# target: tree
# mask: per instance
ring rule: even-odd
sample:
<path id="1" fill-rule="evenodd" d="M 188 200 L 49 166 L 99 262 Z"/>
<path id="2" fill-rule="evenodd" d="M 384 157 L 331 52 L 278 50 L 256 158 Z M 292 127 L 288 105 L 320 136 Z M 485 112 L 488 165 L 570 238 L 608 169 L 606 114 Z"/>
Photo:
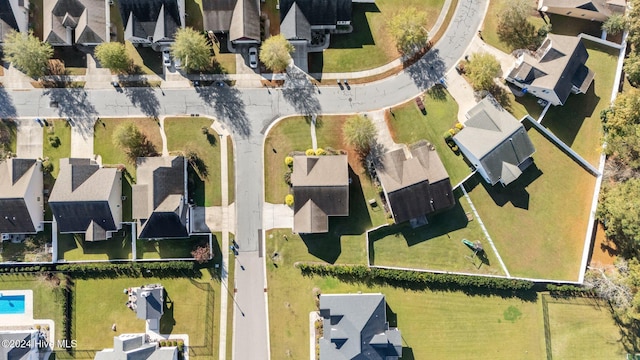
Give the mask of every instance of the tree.
<path id="1" fill-rule="evenodd" d="M 494 55 L 487 53 L 475 53 L 470 56 L 469 62 L 465 67 L 465 71 L 471 82 L 473 87 L 476 91 L 492 89 L 495 85 L 494 78 L 498 77 L 501 70 L 500 63 Z"/>
<path id="2" fill-rule="evenodd" d="M 634 253 L 640 243 L 640 200 L 640 179 L 630 179 L 624 182 L 606 185 L 602 190 L 601 197 L 597 212 L 598 219 L 603 223 L 607 237 L 613 240 L 622 249 Z"/>
<path id="3" fill-rule="evenodd" d="M 130 161 L 134 163 L 137 158 L 155 155 L 156 151 L 155 147 L 141 131 L 133 123 L 129 122 L 118 126 L 115 130 L 112 136 L 112 141 L 115 147 L 124 148 Z"/>
<path id="4" fill-rule="evenodd" d="M 366 155 L 370 150 L 376 139 L 377 131 L 374 125 L 369 118 L 362 116 L 353 116 L 346 120 L 343 126 L 343 134 L 347 143 L 354 148 L 362 155 Z"/>
<path id="5" fill-rule="evenodd" d="M 259 56 L 262 63 L 269 69 L 274 72 L 281 72 L 285 70 L 291 59 L 291 53 L 295 50 L 289 42 L 281 33 L 280 35 L 272 36 L 267 39 L 262 43 Z"/>
<path id="6" fill-rule="evenodd" d="M 108 42 L 106 43 L 102 43 L 95 48 L 95 55 L 103 67 L 105 67 L 115 72 L 124 73 L 131 69 L 132 61 L 127 52 L 124 44 L 117 42 Z"/>
<path id="7" fill-rule="evenodd" d="M 628 79 L 632 85 L 636 86 L 640 85 L 640 57 L 637 53 L 632 51 L 628 57 L 628 58 L 624 60 L 624 70 L 626 75 Z"/>
<path id="8" fill-rule="evenodd" d="M 388 24 L 391 35 L 395 38 L 396 47 L 399 52 L 404 55 L 410 55 L 426 46 L 428 42 L 428 32 L 423 25 L 426 24 L 427 14 L 414 8 L 410 7 L 401 11 L 390 19 Z"/>
<path id="9" fill-rule="evenodd" d="M 612 35 L 618 34 L 624 31 L 628 26 L 626 17 L 622 14 L 614 14 L 607 19 L 602 25 L 602 30 Z"/>
<path id="10" fill-rule="evenodd" d="M 14 67 L 31 77 L 36 78 L 43 76 L 48 66 L 48 61 L 53 55 L 53 49 L 50 44 L 40 41 L 30 30 L 28 34 L 13 31 L 5 36 L 3 48 L 6 60 L 12 63 Z"/>
<path id="11" fill-rule="evenodd" d="M 528 17 L 532 10 L 531 2 L 527 0 L 516 0 L 508 2 L 508 4 L 498 15 L 498 23 L 497 32 L 499 39 L 513 49 L 519 49 L 523 48 L 533 50 L 538 47 L 539 43 L 538 33 L 532 23 L 528 21 Z"/>
<path id="12" fill-rule="evenodd" d="M 208 244 L 202 243 L 195 246 L 195 247 L 191 252 L 191 254 L 195 260 L 196 261 L 200 264 L 204 263 L 210 260 L 211 254 Z"/>
<path id="13" fill-rule="evenodd" d="M 189 27 L 185 27 L 177 30 L 173 44 L 171 46 L 171 53 L 173 57 L 179 59 L 185 71 L 200 70 L 207 68 L 211 63 L 211 49 L 207 42 L 207 40 L 203 34 Z"/>
<path id="14" fill-rule="evenodd" d="M 632 0 L 628 7 L 627 13 L 628 15 L 628 20 L 627 24 L 629 32 L 628 39 L 629 43 L 633 44 L 636 49 L 640 46 L 640 0 Z"/>
<path id="15" fill-rule="evenodd" d="M 634 169 L 640 169 L 640 90 L 632 89 L 631 91 L 619 94 L 616 99 L 613 106 L 607 111 L 601 113 L 607 146 L 604 150 L 606 154 L 611 155 L 624 164 Z"/>

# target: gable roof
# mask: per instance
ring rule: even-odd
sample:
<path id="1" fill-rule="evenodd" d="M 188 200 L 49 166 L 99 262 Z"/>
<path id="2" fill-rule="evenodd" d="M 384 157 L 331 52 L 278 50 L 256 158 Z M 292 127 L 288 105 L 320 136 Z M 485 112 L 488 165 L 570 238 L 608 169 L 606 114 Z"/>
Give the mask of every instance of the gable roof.
<path id="1" fill-rule="evenodd" d="M 111 210 L 109 202 L 112 189 L 116 188 L 121 180 L 121 172 L 115 168 L 101 168 L 93 159 L 63 158 L 60 162 L 60 170 L 49 199 L 49 204 L 61 233 L 86 233 L 86 240 L 106 240 L 106 231 L 118 231 L 117 220 Z"/>
<path id="2" fill-rule="evenodd" d="M 297 3 L 294 3 L 283 19 L 280 26 L 280 31 L 287 40 L 303 39 L 310 41 L 311 39 L 311 31 L 309 22 L 302 12 Z"/>
<path id="3" fill-rule="evenodd" d="M 133 37 L 144 38 L 153 37 L 153 42 L 163 39 L 173 39 L 175 33 L 183 24 L 181 18 L 177 0 L 119 0 L 118 3 L 122 19 L 125 29 L 125 39 Z"/>
<path id="4" fill-rule="evenodd" d="M 161 286 L 142 286 L 144 287 L 134 289 L 134 294 L 136 297 L 136 314 L 139 319 L 147 320 L 152 319 L 160 319 L 163 314 L 164 298 L 164 288 Z"/>
<path id="5" fill-rule="evenodd" d="M 280 20 L 282 24 L 294 3 L 298 5 L 302 13 L 309 22 L 311 26 L 334 26 L 339 22 L 347 22 L 351 21 L 352 13 L 352 0 L 280 0 Z"/>
<path id="6" fill-rule="evenodd" d="M 102 43 L 108 39 L 105 0 L 51 0 L 44 2 L 43 30 L 46 41 L 54 45 L 91 44 Z M 67 27 L 75 29 L 75 39 L 67 39 Z"/>
<path id="7" fill-rule="evenodd" d="M 348 163 L 346 155 L 329 155 L 325 156 L 294 156 L 293 169 L 291 180 L 293 185 L 294 203 L 294 231 L 301 233 L 319 233 L 328 231 L 328 216 L 347 216 L 349 209 L 349 190 Z"/>
<path id="8" fill-rule="evenodd" d="M 395 221 L 399 223 L 415 218 L 449 208 L 455 204 L 452 188 L 445 168 L 432 145 L 424 142 L 416 144 L 409 149 L 399 149 L 388 152 L 381 157 L 380 161 L 376 166 L 376 172 L 388 199 Z"/>
<path id="9" fill-rule="evenodd" d="M 14 31 L 27 32 L 28 24 L 26 11 L 23 15 L 23 9 L 19 9 L 20 2 L 16 0 L 2 0 L 0 3 L 0 44 L 9 32 Z"/>
<path id="10" fill-rule="evenodd" d="M 242 39 L 247 39 L 260 41 L 260 28 L 259 9 L 257 0 L 238 0 L 234 8 L 229 31 L 229 40 L 234 41 Z"/>
<path id="11" fill-rule="evenodd" d="M 203 22 L 203 26 L 204 30 L 218 32 L 224 32 L 229 31 L 231 25 L 231 21 L 234 9 L 238 0 L 202 0 Z"/>
<path id="12" fill-rule="evenodd" d="M 493 97 L 487 96 L 467 113 L 468 120 L 465 122 L 465 126 L 459 133 L 454 136 L 454 141 L 459 144 L 462 151 L 466 156 L 478 159 L 490 179 L 492 185 L 501 180 L 505 185 L 513 181 L 520 175 L 521 171 L 518 166 L 531 157 L 535 151 L 535 149 L 522 124 L 508 112 L 501 107 Z"/>
<path id="13" fill-rule="evenodd" d="M 122 334 L 114 338 L 114 347 L 111 349 L 105 349 L 95 354 L 95 360 L 172 360 L 177 358 L 177 348 L 168 346 L 159 347 L 157 342 L 149 343 L 145 341 L 146 334 Z"/>
<path id="14" fill-rule="evenodd" d="M 524 52 L 519 60 L 521 62 L 509 73 L 508 78 L 516 79 L 518 82 L 554 91 L 563 105 L 566 101 L 574 85 L 578 87 L 583 93 L 587 91 L 591 84 L 594 76 L 593 72 L 585 66 L 586 61 L 589 56 L 583 43 L 578 37 L 553 34 L 549 34 L 534 55 Z"/>
<path id="15" fill-rule="evenodd" d="M 0 359 L 13 360 L 35 360 L 39 358 L 37 348 L 35 345 L 35 341 L 37 337 L 37 330 L 16 330 L 4 331 L 0 330 L 0 342 L 9 345 L 0 346 Z M 18 346 L 18 344 L 33 344 L 33 351 L 31 346 Z"/>
<path id="16" fill-rule="evenodd" d="M 137 184 L 132 186 L 133 211 L 132 216 L 139 221 L 138 232 L 138 238 L 184 238 L 189 236 L 185 227 L 187 207 L 185 202 L 187 197 L 185 188 L 186 160 L 181 156 L 166 156 L 164 157 L 142 157 L 137 159 Z"/>
<path id="17" fill-rule="evenodd" d="M 595 12 L 601 14 L 605 17 L 608 17 L 616 13 L 624 12 L 625 0 L 540 0 L 538 9 L 546 12 L 550 9 L 557 9 L 555 8 L 566 10 L 561 12 L 549 11 L 553 13 L 557 13 L 560 15 L 572 15 L 566 12 L 570 13 L 571 9 L 577 9 Z"/>
<path id="18" fill-rule="evenodd" d="M 319 339 L 320 353 L 320 360 L 335 360 L 358 359 L 379 360 L 398 359 L 402 354 L 402 340 L 400 331 L 396 329 L 390 329 L 386 317 L 386 302 L 383 294 L 321 294 L 320 299 L 320 314 L 323 319 L 323 337 Z"/>
<path id="19" fill-rule="evenodd" d="M 39 161 L 32 159 L 11 158 L 0 162 L 0 233 L 35 233 L 37 224 L 43 220 L 41 208 L 41 203 L 37 198 L 43 197 L 43 175 Z M 35 180 L 37 188 L 35 188 L 36 194 L 28 194 L 29 184 Z M 33 214 L 29 212 L 29 207 L 36 208 L 39 212 Z M 34 202 L 38 205 L 32 203 L 28 204 L 28 202 Z M 38 176 L 39 179 L 33 179 Z"/>

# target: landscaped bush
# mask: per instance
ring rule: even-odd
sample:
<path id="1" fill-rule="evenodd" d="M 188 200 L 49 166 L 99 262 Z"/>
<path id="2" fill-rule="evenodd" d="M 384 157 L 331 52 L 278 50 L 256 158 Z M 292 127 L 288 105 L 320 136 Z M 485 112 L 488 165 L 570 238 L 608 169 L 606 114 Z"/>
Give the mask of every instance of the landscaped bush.
<path id="1" fill-rule="evenodd" d="M 453 136 L 453 135 L 448 129 L 443 135 L 443 136 L 445 140 L 445 141 L 450 140 Z"/>
<path id="2" fill-rule="evenodd" d="M 322 148 L 319 148 L 315 151 L 315 155 L 320 156 L 322 155 L 326 155 L 326 151 Z"/>
<path id="3" fill-rule="evenodd" d="M 130 263 L 92 263 L 70 264 L 63 264 L 56 267 L 58 271 L 61 271 L 78 278 L 115 277 L 119 276 L 134 277 L 144 276 L 145 277 L 201 277 L 200 272 L 195 269 L 193 262 L 187 261 L 171 261 L 167 262 L 152 262 Z"/>
<path id="4" fill-rule="evenodd" d="M 294 196 L 291 194 L 287 194 L 285 197 L 285 204 L 290 207 L 293 206 L 294 202 Z"/>
<path id="5" fill-rule="evenodd" d="M 61 143 L 59 137 L 55 135 L 51 136 L 48 136 L 48 140 L 50 145 L 55 148 L 57 148 L 60 144 Z"/>
<path id="6" fill-rule="evenodd" d="M 315 151 L 312 149 L 307 149 L 305 152 L 306 156 L 313 156 L 315 155 Z"/>
<path id="7" fill-rule="evenodd" d="M 455 128 L 459 130 L 463 129 L 464 125 L 461 123 L 457 122 L 455 125 Z"/>
<path id="8" fill-rule="evenodd" d="M 285 160 L 285 165 L 289 167 L 292 167 L 293 165 L 293 161 L 294 161 L 293 157 L 289 156 L 286 156 L 284 162 Z"/>
<path id="9" fill-rule="evenodd" d="M 292 182 L 291 179 L 292 173 L 291 171 L 287 171 L 284 175 L 284 180 L 287 185 L 292 186 Z"/>

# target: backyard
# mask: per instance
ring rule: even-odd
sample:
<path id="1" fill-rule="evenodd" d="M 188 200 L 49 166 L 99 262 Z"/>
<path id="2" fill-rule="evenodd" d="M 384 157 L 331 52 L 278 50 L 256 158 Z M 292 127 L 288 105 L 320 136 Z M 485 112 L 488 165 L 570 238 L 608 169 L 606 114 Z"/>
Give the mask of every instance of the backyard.
<path id="1" fill-rule="evenodd" d="M 129 123 L 134 123 L 138 129 L 142 132 L 153 145 L 157 153 L 161 153 L 162 149 L 162 141 L 158 123 L 153 118 L 101 118 L 96 123 L 94 129 L 94 152 L 102 157 L 102 164 L 124 164 L 129 174 L 135 179 L 136 172 L 134 160 L 129 159 L 124 149 L 114 145 L 112 138 L 113 133 L 119 125 Z"/>
<path id="2" fill-rule="evenodd" d="M 71 128 L 68 122 L 63 119 L 48 119 L 45 121 L 49 124 L 44 127 L 43 136 L 43 154 L 44 158 L 48 158 L 53 167 L 51 174 L 56 179 L 59 171 L 59 160 L 62 158 L 67 158 L 71 156 Z"/>
<path id="3" fill-rule="evenodd" d="M 51 224 L 44 224 L 44 231 L 34 234 L 26 235 L 25 239 L 19 243 L 14 243 L 10 241 L 4 241 L 0 243 L 0 262 L 49 262 L 52 260 L 51 247 Z"/>
<path id="4" fill-rule="evenodd" d="M 189 238 L 183 239 L 147 240 L 137 239 L 137 258 L 142 259 L 159 259 L 182 258 L 193 258 L 191 251 L 198 245 L 203 245 L 209 248 L 209 243 L 208 236 L 202 235 L 194 235 Z M 213 235 L 213 242 L 217 244 L 217 239 L 220 239 L 220 234 Z M 215 255 L 215 250 L 211 250 Z"/>
<path id="5" fill-rule="evenodd" d="M 185 117 L 181 118 L 165 118 L 164 127 L 167 138 L 167 145 L 169 152 L 187 154 L 194 151 L 198 158 L 193 160 L 190 168 L 195 171 L 190 176 L 190 182 L 195 186 L 190 186 L 190 192 L 194 193 L 193 198 L 197 206 L 221 206 L 221 183 L 220 172 L 221 156 L 219 135 L 211 127 L 213 120 L 209 118 L 199 117 Z M 207 130 L 205 134 L 203 129 Z"/>
<path id="6" fill-rule="evenodd" d="M 58 234 L 58 259 L 68 261 L 85 260 L 124 260 L 132 258 L 132 252 L 130 226 L 125 225 L 123 229 L 114 234 L 112 238 L 104 241 L 85 241 L 83 235 L 79 234 Z"/>

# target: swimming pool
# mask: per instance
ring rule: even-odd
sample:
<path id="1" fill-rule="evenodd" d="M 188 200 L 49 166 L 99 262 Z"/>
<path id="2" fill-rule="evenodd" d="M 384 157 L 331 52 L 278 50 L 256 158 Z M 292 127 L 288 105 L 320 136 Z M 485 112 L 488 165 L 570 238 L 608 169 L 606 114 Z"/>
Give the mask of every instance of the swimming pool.
<path id="1" fill-rule="evenodd" d="M 0 314 L 25 314 L 25 295 L 0 295 Z"/>

